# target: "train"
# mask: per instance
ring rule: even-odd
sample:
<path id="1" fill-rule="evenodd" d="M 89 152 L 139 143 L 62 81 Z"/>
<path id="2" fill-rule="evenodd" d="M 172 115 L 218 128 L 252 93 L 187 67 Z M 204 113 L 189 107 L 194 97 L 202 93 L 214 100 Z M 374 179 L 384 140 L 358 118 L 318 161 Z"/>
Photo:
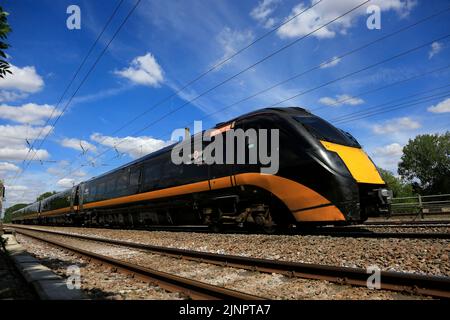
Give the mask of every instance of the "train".
<path id="1" fill-rule="evenodd" d="M 195 226 L 205 226 L 217 231 L 230 227 L 267 229 L 325 225 L 342 225 L 360 223 L 372 216 L 389 214 L 392 194 L 374 163 L 351 134 L 334 126 L 325 120 L 300 107 L 280 107 L 260 109 L 218 124 L 210 131 L 210 141 L 202 141 L 202 146 L 206 146 L 219 138 L 225 138 L 227 131 L 257 129 L 257 135 L 265 129 L 278 134 L 278 171 L 274 174 L 262 173 L 265 164 L 261 160 L 229 163 L 216 163 L 208 164 L 203 161 L 191 161 L 175 165 L 172 157 L 174 149 L 181 141 L 173 144 L 37 202 L 31 204 L 13 213 L 12 223 L 29 224 L 121 227 L 137 228 Z M 256 145 L 249 136 L 245 136 L 245 154 Z M 183 142 L 195 144 L 195 134 Z M 187 158 L 194 159 L 195 155 L 190 154 Z"/>

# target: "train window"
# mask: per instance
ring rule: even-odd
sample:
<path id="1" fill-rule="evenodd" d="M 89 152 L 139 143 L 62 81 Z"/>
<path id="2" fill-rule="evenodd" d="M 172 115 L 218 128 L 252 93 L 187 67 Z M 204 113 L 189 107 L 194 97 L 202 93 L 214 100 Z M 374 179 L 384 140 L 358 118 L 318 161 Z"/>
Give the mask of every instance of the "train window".
<path id="1" fill-rule="evenodd" d="M 123 170 L 125 171 L 121 172 L 117 180 L 117 185 L 116 189 L 118 190 L 122 190 L 127 189 L 128 185 L 128 179 L 129 177 L 128 172 L 127 170 Z"/>
<path id="2" fill-rule="evenodd" d="M 108 179 L 106 183 L 106 193 L 108 193 L 108 194 L 114 191 L 116 186 L 116 181 L 115 177 L 112 177 Z"/>
<path id="3" fill-rule="evenodd" d="M 314 116 L 294 116 L 293 118 L 298 122 L 303 125 L 306 130 L 317 139 L 339 144 L 348 146 L 357 147 L 361 147 L 354 138 L 352 139 L 346 134 L 341 131 L 324 120 Z"/>
<path id="4" fill-rule="evenodd" d="M 144 185 L 146 190 L 149 190 L 157 187 L 158 186 L 161 179 L 161 174 L 162 164 L 160 159 L 152 159 L 152 160 L 148 162 L 145 164 L 144 175 Z"/>
<path id="5" fill-rule="evenodd" d="M 99 183 L 97 187 L 96 198 L 103 198 L 105 194 L 105 182 L 100 182 L 102 183 Z"/>
<path id="6" fill-rule="evenodd" d="M 131 186 L 138 186 L 139 182 L 140 173 L 140 169 L 139 168 L 135 168 L 131 170 L 129 184 Z"/>
<path id="7" fill-rule="evenodd" d="M 97 189 L 95 185 L 93 185 L 90 189 L 88 199 L 85 200 L 89 201 L 93 201 L 95 198 L 96 193 L 96 189 Z"/>
<path id="8" fill-rule="evenodd" d="M 166 187 L 174 186 L 179 184 L 180 183 L 183 176 L 183 165 L 177 165 L 173 164 L 170 160 L 166 160 L 168 161 L 164 164 L 163 174 L 160 182 L 161 186 Z"/>

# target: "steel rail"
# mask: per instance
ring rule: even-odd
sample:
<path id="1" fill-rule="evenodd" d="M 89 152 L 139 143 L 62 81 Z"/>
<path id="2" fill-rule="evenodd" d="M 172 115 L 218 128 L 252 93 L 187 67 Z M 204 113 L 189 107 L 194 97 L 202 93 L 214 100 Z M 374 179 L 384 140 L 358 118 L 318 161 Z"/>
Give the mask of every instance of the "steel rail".
<path id="1" fill-rule="evenodd" d="M 365 270 L 361 268 L 355 268 L 336 266 L 263 259 L 231 255 L 227 255 L 205 252 L 175 248 L 163 247 L 126 241 L 101 238 L 91 236 L 76 234 L 18 226 L 11 226 L 20 233 L 25 229 L 52 234 L 77 238 L 84 240 L 96 241 L 111 244 L 130 247 L 168 256 L 183 259 L 218 265 L 226 267 L 232 267 L 267 273 L 277 273 L 286 275 L 292 277 L 297 277 L 316 280 L 326 280 L 334 283 L 367 287 L 367 281 L 370 274 Z M 415 274 L 402 272 L 380 271 L 380 289 L 405 292 L 441 298 L 450 299 L 450 277 Z"/>
<path id="2" fill-rule="evenodd" d="M 72 246 L 59 241 L 53 240 L 39 236 L 28 231 L 20 230 L 16 230 L 16 232 L 60 248 L 71 251 L 87 258 L 89 262 L 96 262 L 102 264 L 108 265 L 119 271 L 130 274 L 134 277 L 156 285 L 170 292 L 181 292 L 193 299 L 198 300 L 218 300 L 222 299 L 231 300 L 264 300 L 265 298 L 226 288 L 213 285 L 203 282 L 183 277 L 138 265 L 121 260 L 116 259 Z M 41 230 L 33 230 L 38 232 Z"/>
<path id="3" fill-rule="evenodd" d="M 358 231 L 345 230 L 339 229 L 341 230 L 326 230 L 308 231 L 304 233 L 300 233 L 300 235 L 320 236 L 341 237 L 364 238 L 369 238 L 384 239 L 388 238 L 403 239 L 450 239 L 450 233 L 444 232 L 376 232 L 368 230 L 356 230 Z"/>
<path id="4" fill-rule="evenodd" d="M 404 228 L 408 229 L 421 228 L 428 228 L 426 229 L 435 228 L 450 228 L 450 225 L 445 223 L 441 224 L 438 223 L 434 224 L 385 224 L 365 225 L 358 225 L 358 227 L 363 228 L 373 229 L 382 228 L 386 228 L 395 230 L 396 229 L 400 229 Z"/>
<path id="5" fill-rule="evenodd" d="M 373 221 L 365 222 L 361 225 L 363 226 L 367 226 L 388 225 L 396 226 L 411 225 L 445 225 L 450 226 L 450 220 L 427 220 L 421 221 L 415 220 L 405 221 L 407 220 L 403 221 Z"/>
<path id="6" fill-rule="evenodd" d="M 370 229 L 376 229 L 385 228 L 393 230 L 398 229 L 410 229 L 425 228 L 429 230 L 431 228 L 450 228 L 450 225 L 446 224 L 419 224 L 411 225 L 413 224 L 396 225 L 384 224 L 386 225 L 379 224 L 381 225 L 377 225 L 363 226 L 362 227 Z"/>

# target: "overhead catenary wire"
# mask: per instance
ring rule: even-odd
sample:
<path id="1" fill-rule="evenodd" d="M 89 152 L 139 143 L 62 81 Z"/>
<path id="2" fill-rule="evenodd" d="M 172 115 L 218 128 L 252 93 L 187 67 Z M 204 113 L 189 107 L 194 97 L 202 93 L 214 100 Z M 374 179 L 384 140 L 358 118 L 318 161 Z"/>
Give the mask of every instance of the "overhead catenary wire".
<path id="1" fill-rule="evenodd" d="M 266 107 L 274 107 L 281 104 L 299 97 L 305 94 L 316 90 L 329 85 L 338 81 L 340 81 L 350 77 L 354 75 L 373 68 L 377 66 L 393 60 L 411 53 L 429 46 L 434 42 L 446 40 L 450 35 L 450 33 L 446 35 L 438 38 L 436 38 L 432 41 L 428 42 L 405 51 L 373 64 L 366 67 L 347 74 L 343 76 L 334 79 L 311 89 L 306 90 L 287 98 L 277 102 Z"/>
<path id="2" fill-rule="evenodd" d="M 325 108 L 334 106 L 356 98 L 359 98 L 368 94 L 380 91 L 381 90 L 391 87 L 398 84 L 407 82 L 413 80 L 415 80 L 421 77 L 435 73 L 449 68 L 450 64 L 445 66 L 439 67 L 411 77 L 400 80 L 396 82 L 392 83 L 373 89 L 359 93 L 343 99 L 339 99 L 336 101 L 328 105 L 312 109 L 311 111 L 316 111 L 321 110 Z"/>
<path id="3" fill-rule="evenodd" d="M 63 108 L 61 112 L 56 118 L 56 119 L 53 123 L 53 128 L 67 109 L 73 99 L 92 72 L 95 68 L 98 63 L 104 55 L 112 42 L 138 6 L 141 0 L 137 0 L 133 6 L 115 32 L 109 41 L 104 48 L 100 53 L 95 61 L 83 78 L 80 83 Z M 50 132 L 48 132 L 41 141 L 38 147 L 38 149 L 40 148 L 50 134 Z M 27 164 L 21 173 L 21 175 L 23 174 L 30 164 L 33 158 L 27 162 Z M 15 181 L 17 179 L 17 178 L 13 180 Z"/>
<path id="4" fill-rule="evenodd" d="M 347 118 L 351 118 L 355 116 L 363 115 L 368 112 L 378 109 L 381 109 L 382 106 L 403 100 L 422 95 L 438 90 L 448 88 L 450 85 L 450 83 L 445 84 L 445 85 L 427 89 L 419 92 L 415 92 L 414 94 L 409 94 L 400 98 L 397 98 L 381 104 L 371 107 L 367 108 L 363 108 L 362 110 L 352 112 L 348 114 L 342 115 L 331 119 L 330 121 L 334 123 L 335 122 L 346 120 Z"/>
<path id="5" fill-rule="evenodd" d="M 427 99 L 421 98 L 423 99 L 417 99 L 421 101 L 419 101 L 404 103 L 396 105 L 390 106 L 381 110 L 371 112 L 367 114 L 358 117 L 346 119 L 346 120 L 339 121 L 334 124 L 336 124 L 341 125 L 339 124 L 347 123 L 352 121 L 359 120 L 367 118 L 384 113 L 395 111 L 427 102 L 431 102 L 432 101 L 437 100 L 448 97 L 450 93 L 450 91 L 447 91 L 443 93 L 437 94 L 427 97 Z"/>
<path id="6" fill-rule="evenodd" d="M 413 76 L 396 81 L 380 87 L 361 92 L 347 99 L 339 100 L 343 102 L 347 100 L 357 98 L 362 96 L 389 88 L 399 84 L 418 79 L 422 77 L 436 73 L 444 70 L 450 68 L 450 64 L 438 67 Z M 221 108 L 205 115 L 199 119 L 201 121 L 211 117 L 216 114 L 227 110 L 236 105 L 236 104 L 245 100 L 247 100 L 248 97 L 232 104 Z M 157 137 L 161 139 L 170 134 L 173 130 L 165 132 L 166 133 Z M 321 107 L 317 108 L 314 108 L 310 111 L 315 111 L 323 108 Z M 183 127 L 189 126 L 190 122 L 186 122 Z M 252 97 L 255 95 L 251 95 Z"/>
<path id="7" fill-rule="evenodd" d="M 25 157 L 22 162 L 22 166 L 23 168 L 27 160 L 30 153 L 33 149 L 35 144 L 43 134 L 45 128 L 53 117 L 55 113 L 62 101 L 64 97 L 72 85 L 75 80 L 99 41 L 102 36 L 118 11 L 124 0 L 119 0 L 113 11 L 110 15 L 102 29 L 95 40 L 92 44 L 79 65 L 68 84 L 67 84 L 56 105 L 53 107 L 49 117 L 47 119 L 36 138 L 34 139 Z"/>
<path id="8" fill-rule="evenodd" d="M 373 68 L 380 65 L 411 53 L 429 46 L 433 42 L 439 41 L 449 38 L 450 34 L 437 38 L 431 41 L 407 50 L 383 60 L 365 67 L 349 73 L 345 75 L 334 79 L 318 86 L 308 89 L 276 103 L 270 105 L 265 107 L 268 108 L 273 107 L 302 95 L 306 94 L 331 84 L 342 80 L 350 77 L 354 75 Z M 170 115 L 181 109 L 175 109 L 149 124 L 135 132 L 131 135 L 135 135 L 140 133 Z M 115 147 L 121 143 L 119 142 Z"/>
<path id="9" fill-rule="evenodd" d="M 71 102 L 90 75 L 97 65 L 106 52 L 110 45 L 116 37 L 125 24 L 131 16 L 132 14 L 138 6 L 142 0 L 137 0 L 134 5 L 128 13 L 113 35 L 104 48 L 97 57 L 97 58 L 83 78 L 78 86 L 75 91 L 65 105 L 61 113 L 57 117 L 53 124 L 54 127 L 56 124 L 67 109 Z M 44 138 L 41 142 L 39 148 L 43 144 L 50 132 L 44 137 Z"/>
<path id="10" fill-rule="evenodd" d="M 194 78 L 189 81 L 179 89 L 176 90 L 171 94 L 161 100 L 133 118 L 112 132 L 111 135 L 118 133 L 129 125 L 150 112 L 162 104 L 166 102 L 172 98 L 176 96 L 185 89 L 189 87 L 193 84 L 197 82 L 208 74 L 217 69 L 257 43 L 270 35 L 281 28 L 283 26 L 296 19 L 303 14 L 314 7 L 319 4 L 325 0 L 320 0 L 315 2 L 314 2 L 308 7 L 277 25 L 251 42 L 228 56 Z M 103 142 L 99 142 L 100 145 Z"/>

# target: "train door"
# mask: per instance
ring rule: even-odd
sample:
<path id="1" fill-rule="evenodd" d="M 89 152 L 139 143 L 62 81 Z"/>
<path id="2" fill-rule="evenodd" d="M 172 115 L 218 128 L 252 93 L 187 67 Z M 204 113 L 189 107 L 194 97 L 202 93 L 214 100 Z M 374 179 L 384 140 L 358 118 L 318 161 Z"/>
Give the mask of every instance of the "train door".
<path id="1" fill-rule="evenodd" d="M 83 209 L 83 202 L 85 186 L 85 183 L 81 183 L 78 187 L 77 189 L 78 197 L 78 210 L 80 213 Z"/>
<path id="2" fill-rule="evenodd" d="M 228 161 L 227 152 L 226 132 L 232 129 L 233 124 L 226 124 L 212 132 L 211 142 L 205 142 L 203 148 L 205 156 L 204 161 L 210 153 L 205 151 L 211 143 L 215 143 L 215 152 L 210 154 L 214 157 L 214 163 L 208 165 L 209 185 L 211 190 L 210 195 L 210 211 L 207 212 L 206 219 L 208 225 L 215 231 L 219 230 L 223 224 L 234 223 L 234 217 L 238 214 L 237 207 L 239 199 L 233 187 L 232 174 L 233 161 Z"/>
<path id="3" fill-rule="evenodd" d="M 38 220 L 41 216 L 41 210 L 42 212 L 41 208 L 41 205 L 42 201 L 39 201 L 37 204 L 37 214 Z"/>
<path id="4" fill-rule="evenodd" d="M 232 182 L 231 178 L 232 172 L 232 164 L 226 162 L 227 157 L 226 154 L 225 132 L 232 127 L 230 125 L 226 125 L 211 134 L 211 141 L 207 141 L 203 142 L 203 162 L 207 161 L 205 157 L 209 157 L 205 153 L 205 149 L 212 146 L 210 145 L 215 142 L 216 149 L 210 154 L 214 159 L 214 163 L 210 163 L 206 162 L 208 166 L 208 171 L 210 186 L 211 190 L 215 190 L 227 188 L 232 186 Z"/>
<path id="5" fill-rule="evenodd" d="M 258 131 L 261 121 L 260 117 L 253 117 L 250 119 L 245 119 L 236 122 L 235 130 L 238 137 L 238 131 L 243 130 L 243 138 L 236 138 L 234 142 L 234 165 L 232 168 L 233 181 L 236 182 L 235 175 L 245 173 L 258 172 L 260 171 L 258 149 Z"/>
<path id="6" fill-rule="evenodd" d="M 141 192 L 142 180 L 142 164 L 137 164 L 128 169 L 129 171 L 129 194 L 136 194 Z"/>
<path id="7" fill-rule="evenodd" d="M 76 206 L 75 202 L 76 192 L 77 186 L 73 186 L 71 190 L 70 199 L 70 212 L 72 212 L 72 213 L 76 211 Z"/>

